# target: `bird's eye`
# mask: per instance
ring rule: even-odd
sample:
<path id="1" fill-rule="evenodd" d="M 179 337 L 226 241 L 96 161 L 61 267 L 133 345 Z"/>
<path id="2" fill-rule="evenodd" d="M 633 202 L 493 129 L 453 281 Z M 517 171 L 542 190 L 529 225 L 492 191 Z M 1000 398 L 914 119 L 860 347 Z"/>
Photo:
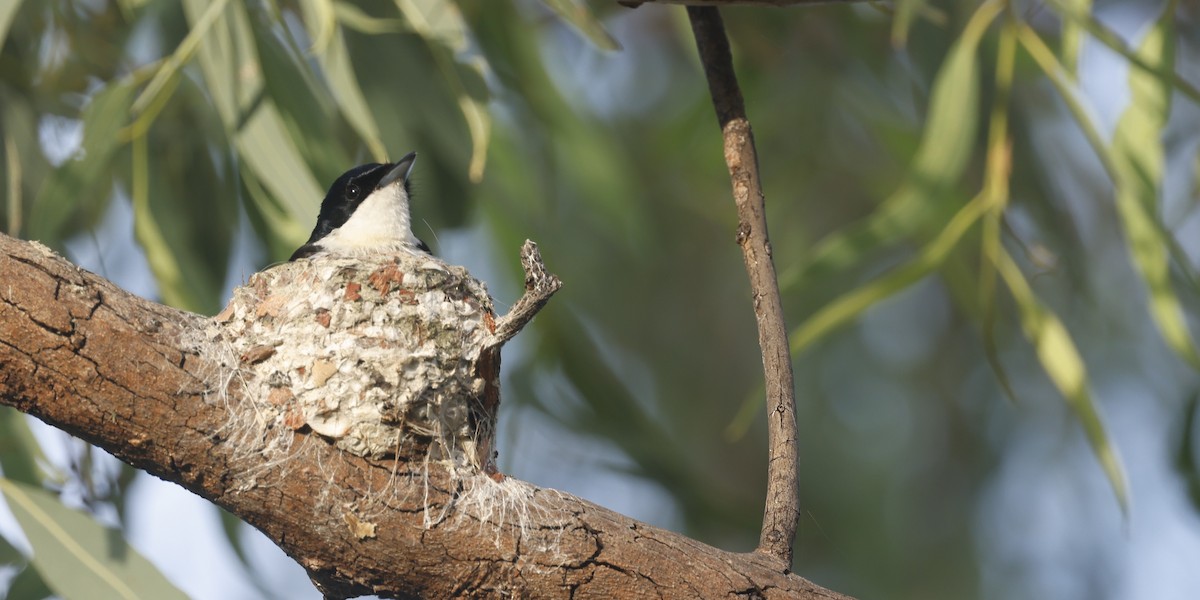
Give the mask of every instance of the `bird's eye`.
<path id="1" fill-rule="evenodd" d="M 356 184 L 349 184 L 346 189 L 346 195 L 348 199 L 355 200 L 359 198 L 361 190 Z"/>

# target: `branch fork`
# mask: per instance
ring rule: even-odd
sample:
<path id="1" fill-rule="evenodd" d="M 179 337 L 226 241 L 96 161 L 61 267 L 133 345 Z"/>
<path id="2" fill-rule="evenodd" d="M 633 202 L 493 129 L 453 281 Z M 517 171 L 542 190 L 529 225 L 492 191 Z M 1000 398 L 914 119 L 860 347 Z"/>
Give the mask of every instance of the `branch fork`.
<path id="1" fill-rule="evenodd" d="M 525 327 L 561 287 L 562 283 L 558 277 L 547 271 L 537 244 L 530 240 L 525 240 L 520 252 L 521 262 L 525 275 L 525 292 L 504 316 L 497 318 L 495 330 L 486 346 L 490 348 L 498 348 L 511 339 Z"/>

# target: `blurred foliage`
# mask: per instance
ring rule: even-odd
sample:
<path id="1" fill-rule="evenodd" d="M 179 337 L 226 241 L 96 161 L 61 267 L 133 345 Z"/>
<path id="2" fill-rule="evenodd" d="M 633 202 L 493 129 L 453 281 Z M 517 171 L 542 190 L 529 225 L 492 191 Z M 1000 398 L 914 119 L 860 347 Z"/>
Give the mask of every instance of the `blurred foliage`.
<path id="1" fill-rule="evenodd" d="M 36 487 L 0 478 L 0 490 L 33 549 L 32 565 L 52 590 L 61 598 L 132 599 L 138 598 L 187 599 L 185 595 L 171 584 L 152 564 L 125 543 L 119 534 L 102 526 L 86 514 L 68 509 L 54 495 Z"/>
<path id="2" fill-rule="evenodd" d="M 115 202 L 132 207 L 134 233 L 164 302 L 210 315 L 220 308 L 239 226 L 251 227 L 267 263 L 284 259 L 308 234 L 326 184 L 351 165 L 418 150 L 416 229 L 476 231 L 468 249 L 503 276 L 496 289 L 521 281 L 515 253 L 522 239 L 533 238 L 567 286 L 522 338 L 528 350 L 508 373 L 506 404 L 537 407 L 564 428 L 610 444 L 615 457 L 595 457 L 665 490 L 686 533 L 729 550 L 748 550 L 756 540 L 766 471 L 760 363 L 718 132 L 682 8 L 592 1 L 308 0 L 0 2 L 0 132 L 4 139 L 4 231 L 60 248 L 92 235 Z M 1122 508 L 1134 494 L 1105 418 L 1104 386 L 1118 374 L 1147 382 L 1144 393 L 1188 416 L 1170 463 L 1196 497 L 1195 388 L 1196 245 L 1178 234 L 1198 217 L 1195 118 L 1200 94 L 1179 67 L 1197 62 L 1196 3 L 1147 3 L 1112 19 L 1136 24 L 1117 33 L 1090 0 L 1051 0 L 1047 3 L 900 0 L 894 3 L 725 11 L 762 163 L 776 264 L 790 321 L 798 378 L 803 511 L 796 570 L 828 586 L 864 597 L 917 598 L 1021 597 L 1021 578 L 1005 579 L 1008 592 L 989 588 L 986 489 L 1019 440 L 1026 411 L 1052 424 L 1061 405 L 1074 417 L 1049 435 L 1087 443 Z M 10 481 L 56 485 L 24 420 L 0 409 L 0 467 Z M 61 583 L 2 542 L 0 563 L 20 564 L 9 598 L 41 598 Z M 1084 78 L 1089 48 L 1098 44 L 1128 72 Z M 105 501 L 121 507 L 128 474 L 107 484 Z M 1187 165 L 1186 189 L 1168 188 L 1173 161 Z M 225 519 L 231 549 L 247 561 L 232 521 Z M 504 470 L 531 478 L 538 465 L 507 463 Z"/>

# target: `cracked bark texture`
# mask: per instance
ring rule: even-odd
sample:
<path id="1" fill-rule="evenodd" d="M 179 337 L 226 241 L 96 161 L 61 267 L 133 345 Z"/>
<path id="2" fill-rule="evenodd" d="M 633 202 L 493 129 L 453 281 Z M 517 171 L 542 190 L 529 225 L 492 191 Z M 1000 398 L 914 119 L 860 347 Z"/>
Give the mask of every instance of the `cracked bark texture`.
<path id="1" fill-rule="evenodd" d="M 204 374 L 213 366 L 181 342 L 207 323 L 204 317 L 166 307 L 134 296 L 60 258 L 42 246 L 0 235 L 0 401 L 105 449 L 123 461 L 207 498 L 264 532 L 308 571 L 315 584 L 331 599 L 373 594 L 388 598 L 509 597 L 550 598 L 844 598 L 778 566 L 769 556 L 725 552 L 675 533 L 649 526 L 569 495 L 507 479 L 537 505 L 530 514 L 497 511 L 493 517 L 453 526 L 453 518 L 427 524 L 426 511 L 450 510 L 463 485 L 435 466 L 424 467 L 422 454 L 375 461 L 353 456 L 315 438 L 292 446 L 303 451 L 292 460 L 255 472 L 256 484 L 246 486 L 244 465 L 234 465 L 235 452 L 219 433 L 229 413 L 211 399 Z M 339 508 L 372 503 L 372 535 L 363 535 L 362 525 Z M 377 492 L 391 485 L 399 492 L 380 498 Z M 334 497 L 317 502 L 322 489 Z"/>

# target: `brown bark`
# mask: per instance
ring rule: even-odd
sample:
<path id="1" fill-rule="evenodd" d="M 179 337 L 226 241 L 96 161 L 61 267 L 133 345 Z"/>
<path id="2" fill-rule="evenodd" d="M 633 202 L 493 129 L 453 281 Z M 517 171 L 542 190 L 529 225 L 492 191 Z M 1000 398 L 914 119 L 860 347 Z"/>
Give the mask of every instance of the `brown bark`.
<path id="1" fill-rule="evenodd" d="M 39 245 L 0 235 L 0 401 L 97 445 L 130 464 L 205 497 L 258 528 L 307 569 L 317 586 L 334 599 L 372 593 L 387 598 L 512 597 L 549 598 L 731 597 L 846 598 L 800 578 L 764 555 L 729 553 L 628 518 L 576 498 L 509 479 L 505 484 L 526 495 L 536 510 L 526 513 L 497 511 L 492 518 L 462 521 L 454 504 L 463 486 L 414 447 L 396 460 L 371 461 L 345 453 L 313 435 L 297 432 L 291 461 L 263 465 L 251 481 L 221 429 L 229 413 L 212 399 L 206 374 L 214 366 L 183 342 L 207 324 L 207 319 L 140 299 L 73 265 Z M 450 517 L 426 521 L 426 515 L 445 509 Z"/>
<path id="2" fill-rule="evenodd" d="M 767 228 L 765 201 L 758 171 L 758 161 L 753 135 L 733 67 L 731 53 L 720 14 L 716 7 L 688 7 L 688 12 L 718 121 L 724 137 L 724 156 L 729 170 L 739 222 L 735 240 L 741 248 L 750 283 L 764 370 L 768 432 L 767 495 L 758 551 L 779 558 L 785 566 L 792 564 L 792 545 L 798 523 L 797 438 L 794 379 L 787 331 L 778 282 L 773 263 Z"/>

